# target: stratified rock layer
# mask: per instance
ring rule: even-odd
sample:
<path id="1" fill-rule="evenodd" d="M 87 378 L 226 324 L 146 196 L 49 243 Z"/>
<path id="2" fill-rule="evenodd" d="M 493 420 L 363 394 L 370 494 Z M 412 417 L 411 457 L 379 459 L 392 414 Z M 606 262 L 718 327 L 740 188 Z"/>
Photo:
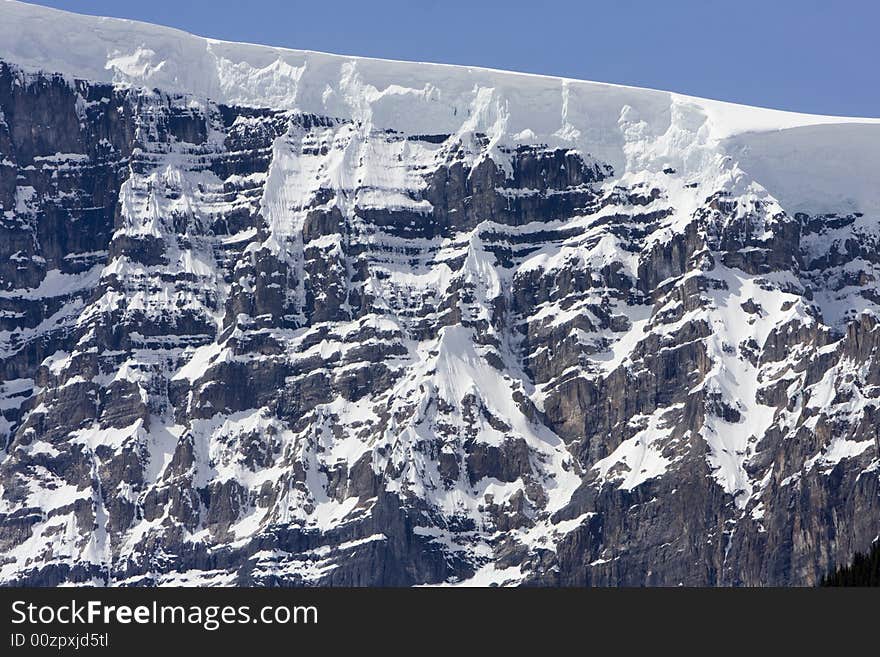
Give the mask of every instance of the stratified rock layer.
<path id="1" fill-rule="evenodd" d="M 879 217 L 842 204 L 838 212 L 794 212 L 770 193 L 716 140 L 706 140 L 707 114 L 676 99 L 660 132 L 628 105 L 613 120 L 620 132 L 599 139 L 598 153 L 620 137 L 618 162 L 557 142 L 482 130 L 489 119 L 463 111 L 457 132 L 416 133 L 350 116 L 317 115 L 288 107 L 221 104 L 201 96 L 24 71 L 0 62 L 0 579 L 5 584 L 405 585 L 452 582 L 546 585 L 809 585 L 880 534 L 880 352 Z"/>

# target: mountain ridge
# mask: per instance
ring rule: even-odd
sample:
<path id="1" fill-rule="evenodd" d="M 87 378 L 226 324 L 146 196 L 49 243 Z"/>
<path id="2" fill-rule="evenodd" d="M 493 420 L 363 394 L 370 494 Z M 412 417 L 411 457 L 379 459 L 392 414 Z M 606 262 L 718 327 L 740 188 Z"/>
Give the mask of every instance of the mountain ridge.
<path id="1" fill-rule="evenodd" d="M 878 536 L 880 441 L 880 125 L 781 116 L 667 93 L 530 78 L 525 95 L 503 75 L 450 68 L 465 79 L 416 85 L 387 62 L 229 60 L 226 97 L 162 86 L 178 65 L 157 44 L 119 35 L 118 22 L 81 19 L 97 44 L 66 47 L 55 26 L 35 41 L 0 33 L 0 582 L 51 585 L 692 585 L 816 584 L 832 565 L 867 547 Z M 61 48 L 100 79 L 33 71 L 34 57 L 59 58 Z M 109 23 L 126 49 L 110 54 L 97 26 Z M 0 15 L 58 15 L 6 1 Z"/>
<path id="2" fill-rule="evenodd" d="M 167 59 L 138 72 L 113 63 L 114 58 L 124 59 L 136 56 L 137 51 L 151 45 L 146 40 L 168 38 L 170 44 L 192 41 L 204 45 L 207 52 L 214 45 L 240 49 L 240 60 L 232 65 L 246 64 L 245 54 L 260 60 L 281 63 L 285 54 L 305 62 L 310 57 L 331 59 L 340 64 L 364 62 L 414 73 L 435 68 L 461 74 L 472 72 L 496 76 L 546 82 L 582 84 L 600 89 L 614 89 L 666 95 L 699 104 L 703 102 L 725 114 L 738 110 L 766 116 L 766 124 L 734 129 L 734 133 L 833 123 L 880 123 L 880 118 L 824 115 L 760 107 L 687 95 L 673 91 L 484 67 L 357 56 L 217 39 L 192 34 L 180 29 L 136 20 L 85 15 L 13 0 L 4 0 L 1 6 L 7 18 L 7 31 L 2 33 L 4 45 L 0 53 L 5 59 L 32 70 L 66 74 L 97 82 L 148 84 L 149 68 L 180 67 L 173 59 L 180 47 L 171 49 Z M 89 35 L 87 41 L 98 42 L 92 53 L 80 53 L 86 46 L 79 40 L 69 41 L 63 32 L 43 28 L 62 20 L 71 21 Z M 242 101 L 206 92 L 198 85 L 176 85 L 160 78 L 164 84 L 155 84 L 166 90 L 207 96 L 218 102 Z M 278 99 L 253 96 L 252 101 L 258 106 Z M 109 50 L 121 48 L 127 46 L 114 57 L 108 55 Z M 125 41 L 143 41 L 135 46 Z"/>

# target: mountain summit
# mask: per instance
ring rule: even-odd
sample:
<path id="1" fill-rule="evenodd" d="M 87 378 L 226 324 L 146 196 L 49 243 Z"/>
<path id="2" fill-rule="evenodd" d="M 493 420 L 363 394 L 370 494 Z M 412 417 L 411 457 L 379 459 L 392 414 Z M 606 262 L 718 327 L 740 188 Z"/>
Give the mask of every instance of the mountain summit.
<path id="1" fill-rule="evenodd" d="M 476 68 L 376 60 L 217 41 L 143 23 L 81 16 L 5 0 L 0 3 L 0 583 L 8 585 L 408 585 L 421 584 L 654 585 L 811 585 L 853 553 L 868 551 L 880 528 L 880 120 L 814 116 L 746 107 L 666 92 Z"/>

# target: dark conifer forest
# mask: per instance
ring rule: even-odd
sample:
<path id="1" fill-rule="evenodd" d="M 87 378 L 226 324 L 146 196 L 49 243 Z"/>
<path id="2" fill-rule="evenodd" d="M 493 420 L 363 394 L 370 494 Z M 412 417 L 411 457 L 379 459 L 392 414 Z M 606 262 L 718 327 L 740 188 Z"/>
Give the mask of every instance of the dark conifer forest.
<path id="1" fill-rule="evenodd" d="M 872 550 L 867 554 L 857 553 L 850 565 L 838 567 L 834 572 L 822 579 L 822 586 L 880 586 L 880 542 L 874 544 Z"/>

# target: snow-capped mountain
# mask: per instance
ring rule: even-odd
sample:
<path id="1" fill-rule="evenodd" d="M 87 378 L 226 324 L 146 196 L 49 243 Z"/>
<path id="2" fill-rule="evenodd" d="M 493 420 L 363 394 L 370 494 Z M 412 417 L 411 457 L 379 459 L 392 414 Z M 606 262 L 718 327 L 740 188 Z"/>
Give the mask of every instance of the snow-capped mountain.
<path id="1" fill-rule="evenodd" d="M 384 61 L 217 41 L 142 23 L 75 15 L 4 0 L 0 6 L 0 580 L 3 584 L 392 585 L 432 584 L 667 585 L 810 584 L 880 535 L 880 121 L 792 114 L 627 87 L 466 67 Z"/>

